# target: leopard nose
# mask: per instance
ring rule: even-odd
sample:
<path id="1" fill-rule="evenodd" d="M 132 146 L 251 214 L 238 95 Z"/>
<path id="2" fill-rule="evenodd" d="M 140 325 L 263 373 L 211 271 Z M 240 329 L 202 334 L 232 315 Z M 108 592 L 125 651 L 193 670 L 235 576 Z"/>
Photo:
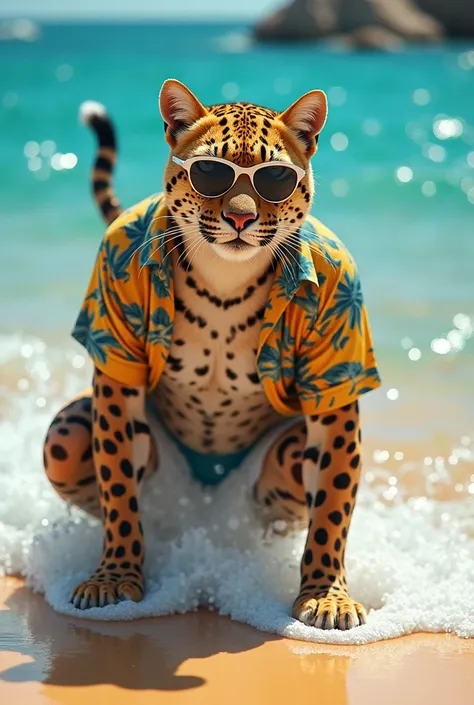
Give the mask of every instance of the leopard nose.
<path id="1" fill-rule="evenodd" d="M 239 232 L 245 229 L 249 225 L 257 220 L 258 215 L 251 213 L 239 213 L 225 212 L 221 215 L 225 221 L 230 224 L 232 228 Z"/>

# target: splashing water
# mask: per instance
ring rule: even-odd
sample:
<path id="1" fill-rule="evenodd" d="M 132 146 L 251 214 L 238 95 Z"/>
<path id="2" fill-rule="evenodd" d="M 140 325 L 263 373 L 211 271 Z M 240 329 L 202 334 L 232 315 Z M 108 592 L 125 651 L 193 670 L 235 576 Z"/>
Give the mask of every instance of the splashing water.
<path id="1" fill-rule="evenodd" d="M 263 630 L 302 640 L 335 643 L 364 643 L 417 631 L 451 631 L 463 637 L 474 637 L 474 514 L 471 495 L 474 488 L 474 459 L 469 438 L 464 437 L 448 458 L 425 458 L 422 468 L 406 462 L 402 452 L 397 453 L 398 471 L 386 468 L 387 451 L 375 451 L 373 463 L 366 470 L 351 528 L 346 561 L 352 596 L 370 608 L 368 624 L 350 632 L 326 632 L 305 626 L 290 618 L 291 603 L 298 589 L 299 563 L 304 543 L 304 531 L 284 536 L 262 526 L 248 497 L 247 477 L 237 472 L 216 489 L 202 489 L 189 479 L 184 463 L 178 456 L 150 480 L 143 506 L 147 551 L 145 600 L 138 604 L 128 602 L 80 613 L 67 602 L 71 588 L 95 569 L 101 551 L 101 526 L 78 510 L 66 506 L 48 485 L 42 469 L 41 446 L 49 422 L 61 403 L 87 384 L 90 367 L 76 351 L 49 348 L 42 340 L 17 337 L 0 339 L 0 358 L 5 375 L 0 390 L 2 417 L 0 425 L 0 572 L 22 575 L 57 611 L 95 619 L 120 620 L 194 610 L 202 605 Z"/>

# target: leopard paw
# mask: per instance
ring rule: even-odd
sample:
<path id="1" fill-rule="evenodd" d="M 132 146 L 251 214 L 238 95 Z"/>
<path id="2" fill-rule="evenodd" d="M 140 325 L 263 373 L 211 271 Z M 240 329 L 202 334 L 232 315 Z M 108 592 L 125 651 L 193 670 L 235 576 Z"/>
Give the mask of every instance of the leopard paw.
<path id="1" fill-rule="evenodd" d="M 81 583 L 74 588 L 71 595 L 70 602 L 77 608 L 83 610 L 93 607 L 103 607 L 112 604 L 116 604 L 121 601 L 128 600 L 139 602 L 143 599 L 144 591 L 143 577 L 136 575 L 125 575 L 118 577 L 117 574 L 111 575 L 106 572 L 100 575 L 95 574 L 88 580 Z"/>
<path id="2" fill-rule="evenodd" d="M 346 595 L 328 593 L 312 597 L 307 594 L 299 595 L 295 601 L 292 610 L 292 616 L 307 625 L 327 630 L 331 629 L 348 630 L 366 623 L 366 612 L 363 606 Z"/>

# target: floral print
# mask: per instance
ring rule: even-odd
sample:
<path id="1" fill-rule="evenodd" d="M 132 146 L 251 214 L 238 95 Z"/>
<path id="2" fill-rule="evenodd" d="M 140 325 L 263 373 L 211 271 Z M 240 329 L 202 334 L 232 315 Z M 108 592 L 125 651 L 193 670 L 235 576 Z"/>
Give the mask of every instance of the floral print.
<path id="1" fill-rule="evenodd" d="M 294 258 L 278 265 L 262 322 L 257 359 L 258 373 L 270 402 L 282 415 L 321 413 L 346 404 L 380 385 L 370 328 L 359 278 L 354 260 L 341 241 L 320 222 L 309 215 L 299 231 L 300 247 Z M 118 381 L 153 388 L 158 384 L 171 344 L 174 316 L 173 277 L 170 242 L 166 237 L 167 211 L 161 194 L 146 199 L 122 214 L 109 228 L 101 246 L 73 335 L 88 351 L 94 363 Z"/>

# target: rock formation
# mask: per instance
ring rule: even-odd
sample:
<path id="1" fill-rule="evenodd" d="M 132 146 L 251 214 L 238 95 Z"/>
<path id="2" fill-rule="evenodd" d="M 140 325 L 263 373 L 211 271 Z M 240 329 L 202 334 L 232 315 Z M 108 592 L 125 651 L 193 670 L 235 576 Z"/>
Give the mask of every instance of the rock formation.
<path id="1" fill-rule="evenodd" d="M 406 41 L 425 42 L 438 42 L 445 36 L 474 36 L 474 21 L 473 0 L 379 0 L 294 0 L 287 5 L 277 10 L 258 24 L 255 30 L 256 38 L 263 40 L 309 40 L 333 37 L 349 46 L 393 49 Z"/>

